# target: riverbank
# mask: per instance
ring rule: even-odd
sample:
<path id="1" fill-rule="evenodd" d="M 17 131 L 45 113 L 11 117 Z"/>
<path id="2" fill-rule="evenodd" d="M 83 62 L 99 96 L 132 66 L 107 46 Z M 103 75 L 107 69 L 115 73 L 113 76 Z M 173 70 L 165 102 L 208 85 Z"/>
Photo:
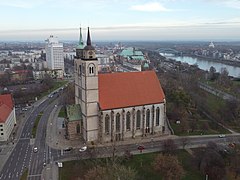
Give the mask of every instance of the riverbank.
<path id="1" fill-rule="evenodd" d="M 202 56 L 198 55 L 184 54 L 184 56 L 189 57 L 196 58 L 207 61 L 215 62 L 224 64 L 237 67 L 240 67 L 240 61 L 225 60 L 223 59 L 215 59 L 211 57 Z"/>
<path id="2" fill-rule="evenodd" d="M 212 61 L 209 59 L 202 58 L 198 57 L 188 56 L 178 56 L 166 55 L 165 53 L 164 57 L 168 58 L 166 59 L 171 59 L 176 61 L 180 61 L 180 62 L 189 64 L 190 65 L 197 65 L 199 69 L 201 69 L 205 71 L 209 71 L 210 67 L 213 66 L 216 70 L 216 72 L 221 73 L 222 69 L 225 68 L 226 68 L 229 74 L 229 76 L 236 78 L 239 78 L 240 76 L 240 65 L 239 67 L 234 65 L 227 65 L 219 61 Z"/>

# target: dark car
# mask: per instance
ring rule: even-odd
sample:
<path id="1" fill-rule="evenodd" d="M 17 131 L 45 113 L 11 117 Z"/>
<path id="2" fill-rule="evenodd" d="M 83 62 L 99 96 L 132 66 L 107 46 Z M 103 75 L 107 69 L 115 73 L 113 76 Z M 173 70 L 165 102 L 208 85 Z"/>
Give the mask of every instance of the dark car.
<path id="1" fill-rule="evenodd" d="M 65 151 L 70 151 L 74 148 L 70 147 L 68 147 L 63 150 Z"/>

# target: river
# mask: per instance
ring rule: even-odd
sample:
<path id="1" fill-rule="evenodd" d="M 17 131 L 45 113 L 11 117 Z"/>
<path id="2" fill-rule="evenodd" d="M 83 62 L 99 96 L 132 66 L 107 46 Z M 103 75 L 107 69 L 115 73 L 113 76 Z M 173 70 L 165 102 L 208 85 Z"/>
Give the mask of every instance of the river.
<path id="1" fill-rule="evenodd" d="M 197 64 L 200 69 L 205 70 L 209 70 L 212 65 L 216 70 L 217 72 L 221 72 L 222 67 L 223 68 L 226 68 L 228 71 L 230 76 L 236 77 L 240 77 L 240 67 L 235 67 L 230 65 L 226 65 L 222 63 L 210 61 L 206 59 L 206 60 L 203 59 L 185 56 L 176 56 L 169 54 L 160 54 L 168 58 L 175 59 L 177 61 L 179 61 L 187 63 L 191 65 Z"/>

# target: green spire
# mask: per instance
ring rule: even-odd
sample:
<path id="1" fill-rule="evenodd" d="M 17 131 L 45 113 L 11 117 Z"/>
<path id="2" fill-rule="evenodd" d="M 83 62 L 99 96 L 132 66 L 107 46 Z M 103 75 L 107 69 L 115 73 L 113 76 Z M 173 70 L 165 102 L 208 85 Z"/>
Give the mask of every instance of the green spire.
<path id="1" fill-rule="evenodd" d="M 77 49 L 83 49 L 84 47 L 84 45 L 82 37 L 81 26 L 80 28 L 80 32 L 79 43 L 77 47 Z"/>

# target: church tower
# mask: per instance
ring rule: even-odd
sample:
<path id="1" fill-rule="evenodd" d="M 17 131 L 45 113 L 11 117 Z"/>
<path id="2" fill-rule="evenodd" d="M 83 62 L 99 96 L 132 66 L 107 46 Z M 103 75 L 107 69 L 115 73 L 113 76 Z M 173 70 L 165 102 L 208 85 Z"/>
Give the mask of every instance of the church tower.
<path id="1" fill-rule="evenodd" d="M 79 96 L 80 88 L 80 80 L 79 82 L 80 78 L 79 79 L 80 75 L 80 71 L 79 66 L 81 58 L 83 58 L 83 53 L 84 45 L 82 37 L 82 33 L 81 28 L 80 26 L 79 42 L 78 47 L 77 45 L 76 50 L 75 62 L 74 67 L 75 65 L 74 70 L 75 84 L 75 104 L 80 104 Z"/>
<path id="2" fill-rule="evenodd" d="M 98 61 L 95 55 L 95 50 L 91 43 L 91 40 L 89 28 L 88 27 L 87 36 L 87 45 L 82 49 L 84 50 L 77 49 L 77 56 L 75 60 L 75 69 L 77 73 L 75 75 L 75 95 L 76 103 L 81 105 L 82 116 L 83 120 L 82 129 L 83 137 L 87 142 L 94 141 L 98 139 L 98 103 L 99 99 L 98 86 Z M 80 40 L 81 38 L 81 31 L 80 33 Z"/>

